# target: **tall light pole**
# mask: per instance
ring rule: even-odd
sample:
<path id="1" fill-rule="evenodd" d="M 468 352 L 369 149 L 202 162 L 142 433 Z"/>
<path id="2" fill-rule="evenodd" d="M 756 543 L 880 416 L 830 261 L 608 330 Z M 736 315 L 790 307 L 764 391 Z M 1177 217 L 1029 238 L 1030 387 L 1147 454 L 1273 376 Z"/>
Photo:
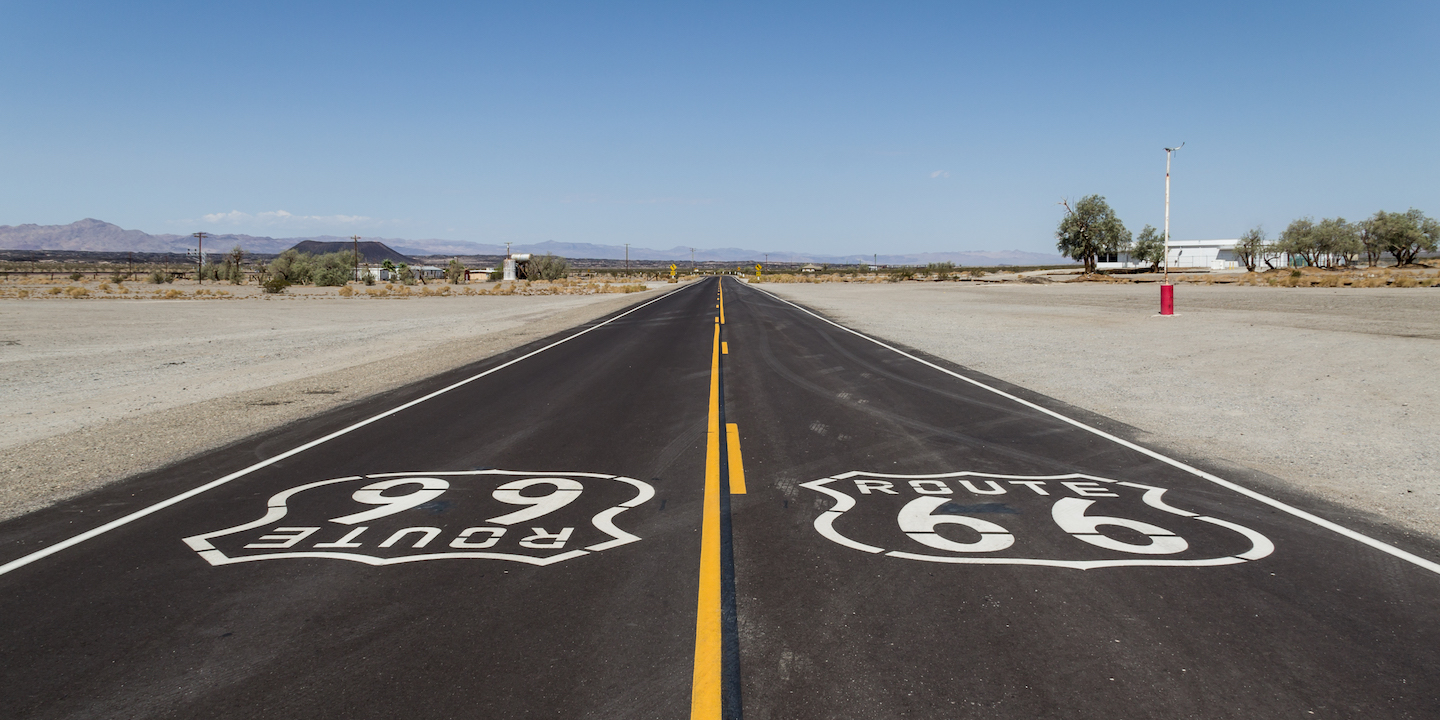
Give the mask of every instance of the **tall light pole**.
<path id="1" fill-rule="evenodd" d="M 1171 161 L 1173 153 L 1183 147 L 1183 142 L 1178 146 L 1171 148 L 1164 148 L 1167 155 L 1165 182 L 1165 204 L 1164 227 L 1164 268 L 1163 283 L 1168 285 L 1168 277 L 1170 226 L 1169 218 L 1170 214 L 1170 187 Z"/>
<path id="2" fill-rule="evenodd" d="M 1165 265 L 1160 289 L 1161 293 L 1161 303 L 1160 314 L 1166 316 L 1172 316 L 1174 312 L 1174 287 L 1168 282 L 1168 273 L 1170 257 L 1169 252 L 1170 226 L 1169 228 L 1170 181 L 1171 160 L 1174 152 L 1178 151 L 1184 145 L 1183 141 L 1179 146 L 1165 148 L 1167 156 L 1166 167 L 1165 196 L 1164 239 L 1163 249 Z"/>
<path id="3" fill-rule="evenodd" d="M 625 269 L 628 276 L 629 268 L 628 249 L 630 244 L 625 242 Z"/>

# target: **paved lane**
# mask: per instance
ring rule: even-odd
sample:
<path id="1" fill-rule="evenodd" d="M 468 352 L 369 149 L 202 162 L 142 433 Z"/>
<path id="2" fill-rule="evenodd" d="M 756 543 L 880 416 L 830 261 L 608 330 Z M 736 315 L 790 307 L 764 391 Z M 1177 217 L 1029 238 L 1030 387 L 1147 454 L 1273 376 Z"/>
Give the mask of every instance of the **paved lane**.
<path id="1" fill-rule="evenodd" d="M 1 717 L 516 717 L 681 717 L 689 709 L 706 405 L 713 326 L 713 289 L 689 287 L 582 336 L 244 477 L 0 577 Z M 111 516 L 228 473 L 384 409 L 371 407 L 204 457 L 3 527 L 6 544 L 73 533 L 95 514 Z M 500 553 L 536 560 L 613 541 L 591 519 L 638 497 L 635 484 L 556 472 L 622 475 L 653 489 L 653 497 L 612 517 L 615 529 L 644 539 L 541 566 L 505 559 L 440 559 L 374 566 L 351 560 L 302 556 L 213 565 L 181 540 L 257 521 L 284 491 L 331 479 L 397 473 L 310 488 L 278 503 L 289 512 L 252 529 L 206 540 L 220 560 L 302 552 L 350 553 L 386 560 L 435 553 Z M 416 477 L 445 482 L 445 490 L 428 499 L 424 483 L 411 482 L 353 497 L 376 483 Z M 390 398 L 391 407 L 483 369 L 471 368 Z M 538 518 L 505 519 L 507 513 L 545 509 L 526 497 L 569 501 L 564 507 Z M 479 468 L 532 471 L 518 476 L 447 475 Z M 387 511 L 416 500 L 424 502 L 385 516 L 346 520 L 356 512 Z M 394 533 L 413 527 L 440 530 L 420 548 L 429 531 L 412 532 L 381 549 Z M 557 480 L 505 491 L 499 488 L 516 478 Z M 144 502 L 128 501 L 134 486 Z"/>
<path id="2" fill-rule="evenodd" d="M 1435 547 L 1365 545 L 1266 498 L 1046 411 L 1047 400 L 1032 405 L 855 334 L 733 279 L 701 281 L 615 316 L 479 364 L 0 525 L 0 717 L 485 717 L 489 718 L 1334 717 L 1440 717 L 1440 586 Z"/>
<path id="3" fill-rule="evenodd" d="M 1440 717 L 1440 576 L 963 380 L 824 322 L 765 293 L 731 282 L 727 306 L 726 417 L 742 431 L 748 492 L 732 502 L 744 699 L 746 718 L 1035 717 L 1107 718 Z"/>

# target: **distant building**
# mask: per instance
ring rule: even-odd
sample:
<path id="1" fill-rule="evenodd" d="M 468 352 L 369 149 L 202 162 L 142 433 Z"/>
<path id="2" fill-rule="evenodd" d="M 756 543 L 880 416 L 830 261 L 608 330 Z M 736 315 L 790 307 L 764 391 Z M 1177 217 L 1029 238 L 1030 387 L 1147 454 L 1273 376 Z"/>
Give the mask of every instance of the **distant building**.
<path id="1" fill-rule="evenodd" d="M 819 266 L 812 264 L 806 264 L 799 269 L 803 273 L 814 273 L 821 269 Z"/>
<path id="2" fill-rule="evenodd" d="M 1199 268 L 1217 270 L 1245 268 L 1234 249 L 1239 239 L 1222 239 L 1217 240 L 1171 240 L 1169 244 L 1168 265 L 1171 269 L 1190 269 Z M 1115 269 L 1148 268 L 1150 263 L 1139 261 L 1123 253 L 1101 253 L 1097 259 L 1097 269 Z M 1283 267 L 1290 264 L 1288 256 L 1283 253 L 1274 253 L 1257 259 L 1257 269 L 1264 269 L 1266 258 L 1274 267 Z"/>

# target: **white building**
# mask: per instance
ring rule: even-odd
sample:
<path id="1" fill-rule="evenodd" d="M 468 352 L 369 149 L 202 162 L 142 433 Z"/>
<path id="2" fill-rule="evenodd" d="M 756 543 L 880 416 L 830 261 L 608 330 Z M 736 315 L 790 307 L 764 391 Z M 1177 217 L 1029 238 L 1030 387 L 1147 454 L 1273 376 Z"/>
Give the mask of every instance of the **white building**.
<path id="1" fill-rule="evenodd" d="M 1243 269 L 1244 265 L 1234 249 L 1239 239 L 1203 240 L 1173 240 L 1169 242 L 1168 265 L 1171 269 L 1189 269 L 1202 268 L 1212 270 Z M 1097 269 L 1147 268 L 1151 264 L 1135 260 L 1127 253 L 1102 253 L 1098 258 Z M 1290 263 L 1287 255 L 1280 253 L 1256 258 L 1257 271 L 1266 269 L 1266 258 L 1275 267 L 1285 267 Z"/>

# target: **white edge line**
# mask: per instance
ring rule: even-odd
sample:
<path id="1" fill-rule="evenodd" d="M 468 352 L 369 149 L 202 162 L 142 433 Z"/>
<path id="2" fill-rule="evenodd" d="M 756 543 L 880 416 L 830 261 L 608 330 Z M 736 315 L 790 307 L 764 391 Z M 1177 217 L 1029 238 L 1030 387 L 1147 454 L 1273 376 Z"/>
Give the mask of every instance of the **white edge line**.
<path id="1" fill-rule="evenodd" d="M 695 285 L 687 284 L 630 309 L 603 322 L 473 376 L 319 438 L 230 474 L 87 531 L 51 546 L 26 555 L 0 566 L 1 576 L 34 562 L 179 503 L 254 472 L 446 393 L 602 327 L 641 309 Z"/>
<path id="2" fill-rule="evenodd" d="M 1347 528 L 1325 519 L 1209 473 L 1049 409 L 935 364 L 824 317 L 806 308 L 760 288 L 752 288 L 822 321 L 931 368 L 1040 412 L 1223 487 L 1309 522 L 1440 575 L 1440 564 Z"/>

